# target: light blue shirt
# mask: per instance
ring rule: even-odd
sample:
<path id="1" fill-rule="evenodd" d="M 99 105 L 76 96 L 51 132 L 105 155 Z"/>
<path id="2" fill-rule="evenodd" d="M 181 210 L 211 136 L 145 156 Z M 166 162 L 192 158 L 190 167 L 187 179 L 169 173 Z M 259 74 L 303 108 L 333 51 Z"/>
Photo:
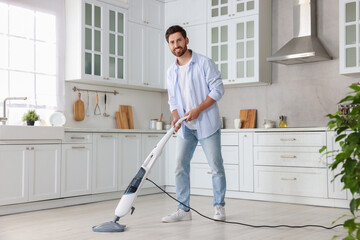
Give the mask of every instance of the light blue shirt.
<path id="1" fill-rule="evenodd" d="M 224 95 L 224 89 L 221 74 L 212 60 L 202 55 L 196 53 L 192 51 L 192 56 L 187 74 L 187 79 L 192 100 L 193 106 L 199 106 L 208 96 L 217 101 Z M 199 139 L 202 139 L 210 136 L 214 133 L 221 127 L 221 123 L 218 105 L 215 103 L 200 113 L 198 117 L 196 126 Z M 178 72 L 179 66 L 176 61 L 168 70 L 167 77 L 168 95 L 169 99 L 170 111 L 177 110 L 181 119 L 185 114 L 185 105 L 178 84 Z M 185 128 L 185 124 L 182 125 L 178 132 L 181 137 L 184 137 Z"/>

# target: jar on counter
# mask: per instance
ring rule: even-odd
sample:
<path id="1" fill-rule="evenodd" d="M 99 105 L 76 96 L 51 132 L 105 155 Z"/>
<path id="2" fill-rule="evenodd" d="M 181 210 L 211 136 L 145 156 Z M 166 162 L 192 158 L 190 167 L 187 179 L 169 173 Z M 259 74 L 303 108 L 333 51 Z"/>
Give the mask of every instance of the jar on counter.
<path id="1" fill-rule="evenodd" d="M 158 119 L 151 119 L 149 123 L 149 129 L 151 130 L 155 130 L 156 128 L 156 126 Z"/>

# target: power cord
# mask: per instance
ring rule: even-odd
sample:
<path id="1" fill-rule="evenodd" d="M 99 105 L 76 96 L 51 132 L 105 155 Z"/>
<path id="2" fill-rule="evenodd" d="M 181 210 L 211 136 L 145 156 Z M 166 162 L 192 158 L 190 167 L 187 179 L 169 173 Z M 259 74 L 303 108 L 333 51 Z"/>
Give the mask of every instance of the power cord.
<path id="1" fill-rule="evenodd" d="M 195 212 L 199 215 L 207 219 L 218 222 L 241 225 L 249 227 L 258 228 L 282 228 L 280 227 L 289 228 L 307 228 L 311 227 L 316 228 L 321 228 L 329 230 L 342 226 L 344 225 L 342 224 L 338 224 L 331 227 L 328 227 L 320 225 L 283 225 L 285 224 L 279 225 L 255 225 L 238 222 L 230 221 L 226 221 L 214 219 L 204 215 L 192 208 L 179 201 L 163 189 L 150 179 L 146 177 L 146 181 L 147 180 L 153 184 L 163 192 L 171 198 L 179 203 Z"/>

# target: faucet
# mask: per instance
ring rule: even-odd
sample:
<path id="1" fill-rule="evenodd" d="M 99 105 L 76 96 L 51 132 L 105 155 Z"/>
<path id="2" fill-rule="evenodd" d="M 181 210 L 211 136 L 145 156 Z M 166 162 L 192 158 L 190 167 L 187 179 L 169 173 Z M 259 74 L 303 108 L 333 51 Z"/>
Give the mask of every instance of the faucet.
<path id="1" fill-rule="evenodd" d="M 0 121 L 1 121 L 3 125 L 5 125 L 7 120 L 6 113 L 6 101 L 11 100 L 25 100 L 28 98 L 26 97 L 7 97 L 9 98 L 5 98 L 3 104 L 3 117 L 0 117 Z"/>

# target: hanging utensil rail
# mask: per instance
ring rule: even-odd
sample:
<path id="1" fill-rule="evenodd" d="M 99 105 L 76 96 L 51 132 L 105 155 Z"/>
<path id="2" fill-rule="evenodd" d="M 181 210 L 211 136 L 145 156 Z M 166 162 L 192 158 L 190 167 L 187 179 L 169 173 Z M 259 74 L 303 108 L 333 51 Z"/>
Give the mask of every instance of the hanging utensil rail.
<path id="1" fill-rule="evenodd" d="M 109 91 L 94 90 L 86 89 L 81 89 L 74 86 L 72 90 L 75 92 L 76 91 L 84 91 L 89 92 L 104 93 L 108 93 L 116 95 L 120 93 L 115 90 L 113 92 Z"/>

